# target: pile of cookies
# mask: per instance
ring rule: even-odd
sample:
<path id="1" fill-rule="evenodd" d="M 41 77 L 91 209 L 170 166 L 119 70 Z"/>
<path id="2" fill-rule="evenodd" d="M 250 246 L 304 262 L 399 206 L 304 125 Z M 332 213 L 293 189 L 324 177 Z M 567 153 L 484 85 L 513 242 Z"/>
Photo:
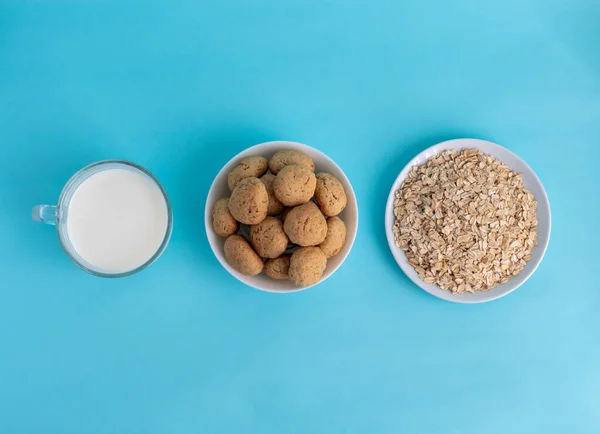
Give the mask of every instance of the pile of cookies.
<path id="1" fill-rule="evenodd" d="M 346 241 L 346 228 L 344 223 L 337 215 L 346 207 L 347 199 L 343 185 L 336 177 L 327 173 L 314 173 L 315 167 L 311 157 L 297 150 L 282 150 L 275 153 L 270 160 L 260 156 L 244 158 L 228 175 L 228 185 L 231 195 L 220 199 L 215 203 L 212 214 L 214 231 L 219 235 L 225 237 L 224 254 L 228 263 L 239 272 L 251 276 L 259 275 L 264 269 L 266 275 L 274 279 L 289 279 L 297 286 L 302 287 L 316 284 L 321 278 L 328 260 L 340 252 Z M 242 234 L 249 233 L 248 239 Z M 250 227 L 247 232 L 244 225 Z"/>

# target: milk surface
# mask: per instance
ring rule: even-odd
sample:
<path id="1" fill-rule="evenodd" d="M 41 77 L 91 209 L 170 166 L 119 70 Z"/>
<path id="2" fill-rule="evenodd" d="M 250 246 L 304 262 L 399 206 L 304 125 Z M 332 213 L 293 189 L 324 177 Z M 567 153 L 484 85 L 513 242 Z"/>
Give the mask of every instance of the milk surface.
<path id="1" fill-rule="evenodd" d="M 75 190 L 68 206 L 67 220 L 66 224 L 68 236 L 75 251 L 96 271 L 107 273 L 121 273 L 133 270 L 148 261 L 159 248 L 165 236 L 168 226 L 168 213 L 166 201 L 161 191 L 154 181 L 141 172 L 126 169 L 112 168 L 95 173 L 88 178 Z"/>

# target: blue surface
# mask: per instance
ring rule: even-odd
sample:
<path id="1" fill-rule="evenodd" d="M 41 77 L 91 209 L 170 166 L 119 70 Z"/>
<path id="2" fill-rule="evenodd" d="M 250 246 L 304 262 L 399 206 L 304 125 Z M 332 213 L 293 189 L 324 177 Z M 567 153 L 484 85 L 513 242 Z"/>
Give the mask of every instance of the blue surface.
<path id="1" fill-rule="evenodd" d="M 99 2 L 0 0 L 0 434 L 209 433 L 444 433 L 449 434 L 600 433 L 600 326 L 599 256 L 600 67 L 600 4 L 596 1 L 509 0 L 401 1 L 306 0 Z M 389 187 L 404 164 L 420 150 L 442 140 L 464 136 L 489 139 L 508 147 L 532 165 L 547 189 L 553 212 L 553 233 L 545 260 L 529 281 L 512 295 L 486 305 L 466 306 L 440 301 L 421 291 L 402 274 L 389 253 L 384 234 L 383 211 Z M 353 182 L 361 209 L 361 225 L 353 252 L 335 276 L 317 288 L 285 297 L 243 287 L 222 269 L 208 248 L 203 229 L 203 203 L 213 177 L 230 156 L 251 145 L 273 139 L 297 140 L 317 147 L 338 162 Z M 80 167 L 103 158 L 128 158 L 152 169 L 170 193 L 176 218 L 172 241 L 163 258 L 143 273 L 121 280 L 104 280 L 82 273 L 63 255 L 52 228 L 29 221 L 31 205 L 55 202 L 63 184 Z"/>

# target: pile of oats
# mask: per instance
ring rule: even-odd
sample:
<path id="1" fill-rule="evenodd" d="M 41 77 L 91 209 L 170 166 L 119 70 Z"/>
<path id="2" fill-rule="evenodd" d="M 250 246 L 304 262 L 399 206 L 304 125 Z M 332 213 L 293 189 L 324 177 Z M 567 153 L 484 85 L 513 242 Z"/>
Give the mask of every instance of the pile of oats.
<path id="1" fill-rule="evenodd" d="M 464 149 L 460 151 L 447 150 L 431 158 L 423 165 L 414 167 L 396 194 L 394 205 L 395 223 L 393 229 L 397 246 L 405 251 L 408 260 L 423 281 L 435 284 L 444 289 L 457 293 L 489 290 L 519 274 L 531 258 L 531 250 L 537 243 L 536 233 L 537 223 L 536 213 L 537 203 L 532 193 L 523 186 L 522 176 L 491 156 L 480 153 L 478 149 Z"/>

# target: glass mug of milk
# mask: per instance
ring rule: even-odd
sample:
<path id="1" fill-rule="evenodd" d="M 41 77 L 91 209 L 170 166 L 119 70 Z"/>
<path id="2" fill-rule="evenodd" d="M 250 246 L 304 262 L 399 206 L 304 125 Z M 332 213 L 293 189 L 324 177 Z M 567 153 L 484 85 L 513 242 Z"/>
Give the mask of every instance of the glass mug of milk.
<path id="1" fill-rule="evenodd" d="M 159 182 L 149 171 L 133 163 L 120 160 L 106 160 L 91 164 L 77 172 L 64 186 L 57 205 L 36 205 L 33 210 L 33 220 L 56 226 L 58 237 L 65 252 L 76 265 L 91 274 L 102 277 L 124 277 L 142 270 L 154 262 L 166 248 L 172 232 L 172 212 L 166 192 Z"/>

